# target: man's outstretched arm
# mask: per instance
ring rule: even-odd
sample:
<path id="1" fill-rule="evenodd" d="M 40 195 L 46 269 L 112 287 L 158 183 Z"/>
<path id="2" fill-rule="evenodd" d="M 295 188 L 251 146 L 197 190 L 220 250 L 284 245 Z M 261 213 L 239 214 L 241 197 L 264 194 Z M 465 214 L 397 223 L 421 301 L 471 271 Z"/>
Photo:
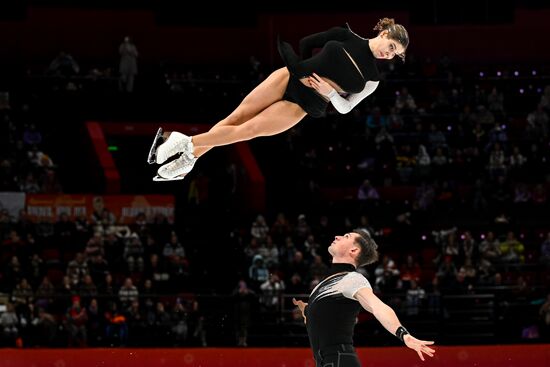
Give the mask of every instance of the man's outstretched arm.
<path id="1" fill-rule="evenodd" d="M 407 347 L 416 351 L 420 358 L 420 359 L 424 361 L 424 354 L 433 357 L 435 350 L 428 346 L 435 343 L 432 341 L 425 341 L 417 339 L 414 337 L 402 326 L 393 309 L 384 303 L 374 294 L 372 288 L 365 287 L 358 290 L 354 296 L 366 310 L 372 313 L 376 318 L 388 331 L 402 340 Z"/>

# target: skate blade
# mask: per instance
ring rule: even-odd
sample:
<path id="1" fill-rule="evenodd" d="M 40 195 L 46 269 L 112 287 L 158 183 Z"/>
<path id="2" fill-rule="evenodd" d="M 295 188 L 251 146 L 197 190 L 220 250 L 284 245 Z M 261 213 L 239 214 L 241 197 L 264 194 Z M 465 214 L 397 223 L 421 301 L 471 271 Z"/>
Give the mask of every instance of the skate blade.
<path id="1" fill-rule="evenodd" d="M 185 176 L 183 175 L 182 177 L 182 175 L 172 178 L 165 178 L 161 176 L 157 175 L 154 178 L 153 176 L 153 181 L 157 182 L 174 181 L 183 180 Z"/>
<path id="2" fill-rule="evenodd" d="M 164 142 L 164 138 L 162 137 L 163 133 L 163 129 L 159 128 L 156 134 L 152 145 L 150 149 L 147 161 L 150 164 L 155 164 L 156 162 L 156 153 L 159 146 Z"/>

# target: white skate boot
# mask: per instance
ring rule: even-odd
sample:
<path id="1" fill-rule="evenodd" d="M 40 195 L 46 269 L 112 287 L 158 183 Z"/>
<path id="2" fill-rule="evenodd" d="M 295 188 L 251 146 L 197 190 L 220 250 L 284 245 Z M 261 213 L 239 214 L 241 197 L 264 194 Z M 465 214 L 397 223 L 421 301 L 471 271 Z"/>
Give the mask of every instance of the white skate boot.
<path id="1" fill-rule="evenodd" d="M 161 164 L 168 160 L 171 157 L 179 153 L 183 153 L 185 155 L 193 154 L 193 145 L 190 137 L 178 132 L 172 132 L 166 140 L 162 137 L 163 131 L 160 127 L 156 135 L 150 150 L 148 158 L 148 163 L 152 164 L 156 163 Z"/>
<path id="2" fill-rule="evenodd" d="M 156 175 L 153 179 L 155 181 L 163 181 L 180 180 L 184 178 L 184 176 L 190 172 L 194 166 L 197 160 L 192 154 L 186 154 L 184 153 L 178 158 L 160 167 Z"/>

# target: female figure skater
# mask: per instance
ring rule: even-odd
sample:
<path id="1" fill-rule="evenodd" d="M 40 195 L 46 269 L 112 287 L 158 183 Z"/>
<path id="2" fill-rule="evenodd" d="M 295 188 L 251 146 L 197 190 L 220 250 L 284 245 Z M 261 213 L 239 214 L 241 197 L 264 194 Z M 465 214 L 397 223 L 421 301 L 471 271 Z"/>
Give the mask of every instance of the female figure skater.
<path id="1" fill-rule="evenodd" d="M 289 43 L 278 41 L 278 48 L 286 66 L 275 71 L 245 97 L 241 103 L 230 115 L 213 126 L 208 132 L 192 136 L 187 136 L 179 132 L 165 133 L 159 128 L 149 153 L 148 162 L 162 164 L 174 155 L 182 153 L 179 157 L 160 167 L 154 181 L 165 181 L 182 179 L 193 167 L 197 159 L 213 147 L 231 144 L 261 136 L 271 136 L 290 129 L 307 115 L 317 118 L 323 116 L 329 101 L 340 114 L 348 113 L 361 101 L 375 90 L 379 83 L 379 75 L 375 59 L 392 59 L 396 56 L 404 59 L 409 40 L 408 33 L 402 25 L 396 24 L 393 19 L 382 18 L 373 29 L 379 32 L 375 38 L 368 39 L 360 37 L 348 27 L 334 27 L 327 31 L 308 36 L 300 40 L 300 57 L 296 54 Z M 313 55 L 314 48 L 322 48 L 320 52 Z"/>

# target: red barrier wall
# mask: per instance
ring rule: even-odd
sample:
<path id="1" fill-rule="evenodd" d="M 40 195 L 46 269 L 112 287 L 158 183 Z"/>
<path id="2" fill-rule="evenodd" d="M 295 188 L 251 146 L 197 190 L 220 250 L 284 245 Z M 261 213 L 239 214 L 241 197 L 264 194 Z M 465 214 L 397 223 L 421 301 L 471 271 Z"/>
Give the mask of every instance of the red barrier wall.
<path id="1" fill-rule="evenodd" d="M 101 366 L 118 367 L 139 367 L 144 366 L 167 367 L 189 367 L 193 366 L 210 367 L 314 367 L 310 349 L 298 348 L 247 349 L 221 348 L 182 349 L 34 349 L 22 350 L 8 349 L 0 350 L 0 367 L 97 367 Z M 364 367 L 380 367 L 433 366 L 456 367 L 462 366 L 475 367 L 539 367 L 550 366 L 550 345 L 475 346 L 437 347 L 437 356 L 425 362 L 419 360 L 416 353 L 403 347 L 381 348 L 359 348 L 358 353 Z"/>

